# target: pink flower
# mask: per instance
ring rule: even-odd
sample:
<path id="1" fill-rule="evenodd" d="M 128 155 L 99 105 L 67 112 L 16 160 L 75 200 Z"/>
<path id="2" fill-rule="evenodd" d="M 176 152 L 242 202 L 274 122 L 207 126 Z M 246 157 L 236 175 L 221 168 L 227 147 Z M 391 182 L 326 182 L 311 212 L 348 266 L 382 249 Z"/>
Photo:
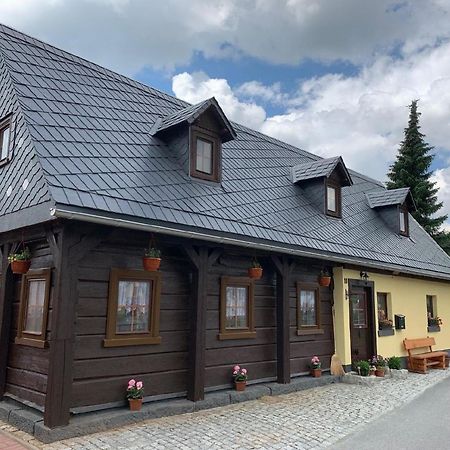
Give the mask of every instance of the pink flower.
<path id="1" fill-rule="evenodd" d="M 134 387 L 136 383 L 137 382 L 133 379 L 130 379 L 128 383 L 129 387 Z"/>
<path id="2" fill-rule="evenodd" d="M 233 371 L 239 371 L 240 370 L 240 366 L 239 365 L 235 365 L 237 366 L 234 366 Z"/>
<path id="3" fill-rule="evenodd" d="M 238 373 L 238 371 L 233 371 L 233 375 L 237 375 Z"/>
<path id="4" fill-rule="evenodd" d="M 241 371 L 242 374 L 245 375 L 247 374 L 247 371 L 244 367 Z"/>
<path id="5" fill-rule="evenodd" d="M 138 389 L 142 389 L 143 387 L 143 383 L 140 381 L 139 380 L 136 384 L 136 388 Z"/>

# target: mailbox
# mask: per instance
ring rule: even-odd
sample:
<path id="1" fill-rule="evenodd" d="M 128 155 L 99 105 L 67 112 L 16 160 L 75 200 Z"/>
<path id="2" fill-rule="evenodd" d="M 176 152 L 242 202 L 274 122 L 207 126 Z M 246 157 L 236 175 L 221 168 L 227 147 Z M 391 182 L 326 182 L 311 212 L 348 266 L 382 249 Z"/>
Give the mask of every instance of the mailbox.
<path id="1" fill-rule="evenodd" d="M 405 316 L 401 314 L 396 314 L 395 317 L 395 328 L 398 330 L 402 330 L 406 328 L 405 321 Z"/>

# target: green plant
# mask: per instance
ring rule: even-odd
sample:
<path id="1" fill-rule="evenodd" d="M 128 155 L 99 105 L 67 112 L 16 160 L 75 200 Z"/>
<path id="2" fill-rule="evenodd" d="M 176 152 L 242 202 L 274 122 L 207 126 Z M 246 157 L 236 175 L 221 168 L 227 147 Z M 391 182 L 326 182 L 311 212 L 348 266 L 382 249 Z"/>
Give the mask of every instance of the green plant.
<path id="1" fill-rule="evenodd" d="M 320 369 L 321 367 L 321 362 L 318 356 L 313 356 L 313 358 L 311 360 L 311 369 Z"/>
<path id="2" fill-rule="evenodd" d="M 150 258 L 160 258 L 161 256 L 161 251 L 158 249 L 154 247 L 149 247 L 149 248 L 145 250 L 145 257 Z"/>
<path id="3" fill-rule="evenodd" d="M 379 329 L 388 329 L 393 327 L 393 323 L 392 320 L 386 319 L 380 319 L 379 322 Z"/>
<path id="4" fill-rule="evenodd" d="M 395 356 L 391 356 L 393 357 L 388 358 L 388 366 L 390 369 L 394 369 L 397 370 L 401 369 L 401 361 L 400 357 Z"/>
<path id="5" fill-rule="evenodd" d="M 358 373 L 359 375 L 363 376 L 367 376 L 369 375 L 370 365 L 368 361 L 364 360 L 359 360 L 361 361 L 357 361 L 354 365 L 355 369 Z"/>
<path id="6" fill-rule="evenodd" d="M 428 326 L 440 326 L 444 323 L 443 322 L 441 318 L 437 316 L 438 317 L 429 317 L 428 320 Z"/>
<path id="7" fill-rule="evenodd" d="M 377 369 L 385 367 L 387 362 L 385 358 L 384 358 L 380 355 L 375 355 L 377 356 L 373 356 L 370 362 L 372 365 L 376 366 Z"/>
<path id="8" fill-rule="evenodd" d="M 21 251 L 14 253 L 13 253 L 8 256 L 8 260 L 9 262 L 18 261 L 27 261 L 31 259 L 31 253 L 28 247 L 24 247 Z"/>
<path id="9" fill-rule="evenodd" d="M 258 260 L 255 258 L 253 258 L 251 267 L 254 268 L 260 268 L 262 267 Z"/>
<path id="10" fill-rule="evenodd" d="M 330 273 L 328 269 L 325 267 L 321 269 L 320 273 L 320 277 L 330 277 Z"/>

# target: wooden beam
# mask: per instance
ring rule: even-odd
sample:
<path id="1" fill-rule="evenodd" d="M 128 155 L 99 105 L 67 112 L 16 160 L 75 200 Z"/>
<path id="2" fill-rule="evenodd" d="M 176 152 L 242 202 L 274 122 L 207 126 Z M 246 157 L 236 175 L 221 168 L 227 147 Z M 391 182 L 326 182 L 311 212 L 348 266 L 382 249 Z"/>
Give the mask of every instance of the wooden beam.
<path id="1" fill-rule="evenodd" d="M 4 244 L 1 251 L 2 255 L 2 264 L 1 269 L 2 271 L 0 285 L 0 369 L 0 399 L 5 394 L 6 376 L 9 345 L 12 316 L 12 307 L 14 292 L 14 277 L 9 267 L 8 256 L 10 249 L 10 244 Z"/>
<path id="2" fill-rule="evenodd" d="M 50 247 L 58 264 L 55 268 L 55 277 L 53 297 L 51 332 L 49 343 L 50 351 L 46 398 L 44 416 L 44 424 L 50 428 L 67 425 L 70 417 L 71 395 L 71 389 L 73 378 L 73 367 L 76 311 L 77 296 L 78 266 L 81 259 L 92 249 L 109 236 L 98 232 L 91 233 L 83 237 L 70 227 L 65 227 L 54 244 L 58 247 Z"/>
<path id="3" fill-rule="evenodd" d="M 214 250 L 210 253 L 207 247 L 200 247 L 197 251 L 192 247 L 187 247 L 186 251 L 195 267 L 193 277 L 193 283 L 190 313 L 189 358 L 187 398 L 192 401 L 198 401 L 204 399 L 205 375 L 205 347 L 207 304 L 207 290 L 208 272 L 209 268 L 219 257 L 221 252 Z"/>
<path id="4" fill-rule="evenodd" d="M 284 255 L 280 257 L 272 256 L 277 273 L 277 301 L 276 306 L 277 328 L 277 379 L 278 383 L 286 384 L 290 382 L 290 329 L 290 316 L 289 312 L 290 306 L 289 291 L 290 275 L 294 266 L 294 262 L 290 264 L 287 256 Z"/>

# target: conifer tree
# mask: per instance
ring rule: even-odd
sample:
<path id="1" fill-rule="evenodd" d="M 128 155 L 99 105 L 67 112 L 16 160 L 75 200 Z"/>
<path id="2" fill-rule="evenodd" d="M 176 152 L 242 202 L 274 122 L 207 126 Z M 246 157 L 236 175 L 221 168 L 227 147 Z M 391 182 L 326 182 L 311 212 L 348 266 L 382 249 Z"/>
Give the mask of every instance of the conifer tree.
<path id="1" fill-rule="evenodd" d="M 410 187 L 415 202 L 418 210 L 412 213 L 415 218 L 430 235 L 449 253 L 450 249 L 450 235 L 441 229 L 448 216 L 435 214 L 443 207 L 442 202 L 438 202 L 437 195 L 438 189 L 435 182 L 430 179 L 432 174 L 430 167 L 434 157 L 431 152 L 434 148 L 424 141 L 425 135 L 420 132 L 419 118 L 421 114 L 417 109 L 418 100 L 413 100 L 409 107 L 410 111 L 408 125 L 404 132 L 404 139 L 400 145 L 396 160 L 390 167 L 387 185 L 388 189 Z"/>

